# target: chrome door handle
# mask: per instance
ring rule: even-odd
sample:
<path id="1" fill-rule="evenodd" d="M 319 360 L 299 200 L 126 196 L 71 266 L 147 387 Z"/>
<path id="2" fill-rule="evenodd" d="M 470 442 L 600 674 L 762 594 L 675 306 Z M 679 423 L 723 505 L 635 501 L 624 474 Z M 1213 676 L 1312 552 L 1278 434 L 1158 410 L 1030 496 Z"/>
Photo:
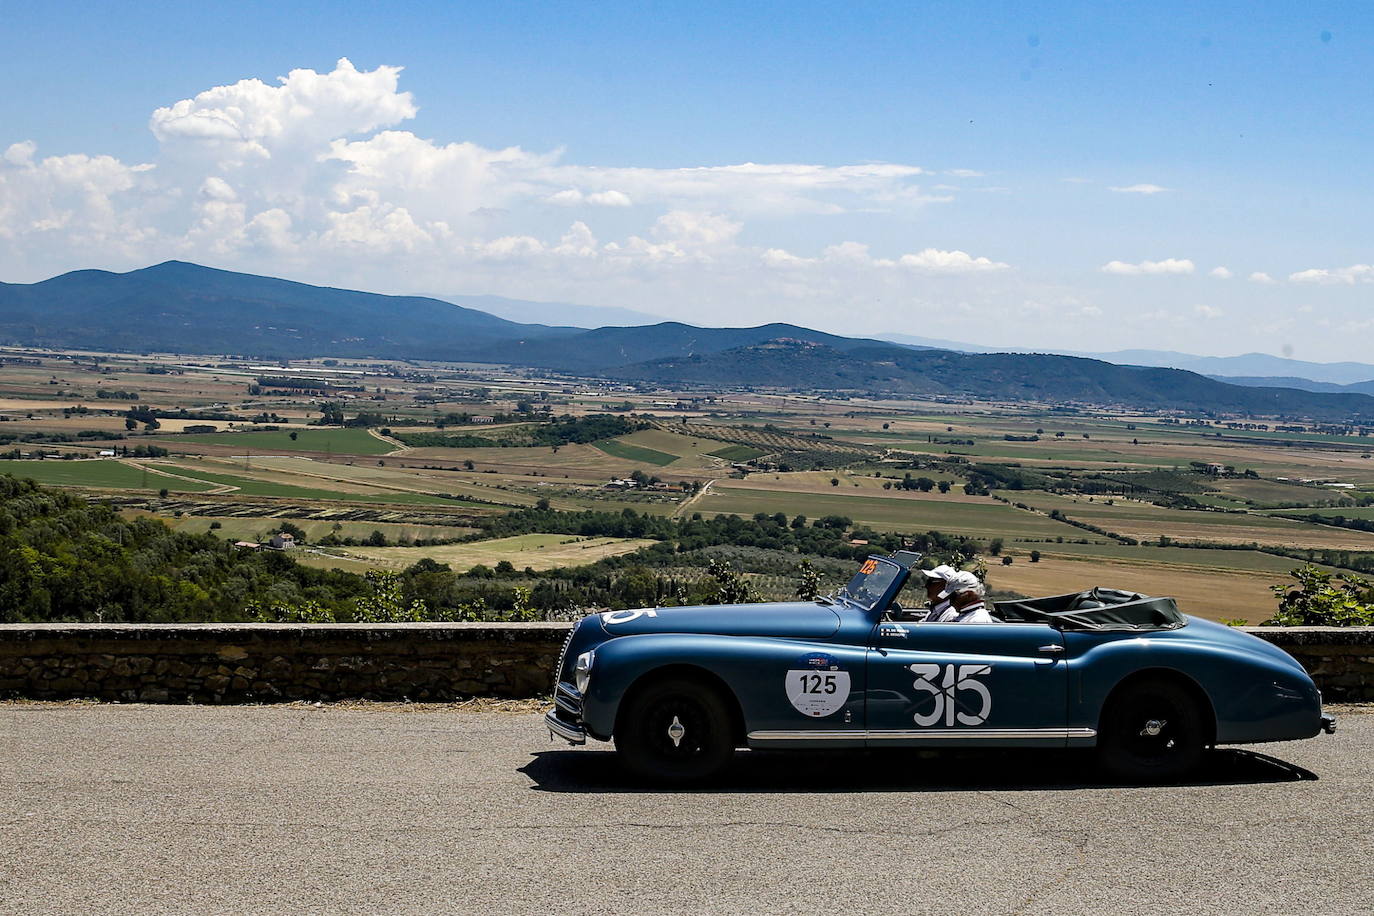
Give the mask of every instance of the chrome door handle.
<path id="1" fill-rule="evenodd" d="M 1053 644 L 1041 646 L 1037 650 L 1043 653 L 1049 653 L 1053 654 L 1062 653 L 1064 649 L 1063 645 Z"/>

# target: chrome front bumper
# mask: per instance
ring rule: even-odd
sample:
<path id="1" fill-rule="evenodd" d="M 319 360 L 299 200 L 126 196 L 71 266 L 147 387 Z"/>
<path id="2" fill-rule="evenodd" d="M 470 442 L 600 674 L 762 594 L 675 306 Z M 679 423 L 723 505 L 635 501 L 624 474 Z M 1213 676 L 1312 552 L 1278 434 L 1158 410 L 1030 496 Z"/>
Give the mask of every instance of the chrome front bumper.
<path id="1" fill-rule="evenodd" d="M 586 744 L 586 732 L 582 727 L 570 724 L 558 718 L 555 710 L 549 710 L 545 716 L 545 723 L 549 730 L 551 736 L 558 736 L 575 745 Z"/>
<path id="2" fill-rule="evenodd" d="M 1321 730 L 1328 734 L 1334 734 L 1336 730 L 1336 717 L 1332 714 L 1326 713 L 1322 713 L 1320 717 Z"/>

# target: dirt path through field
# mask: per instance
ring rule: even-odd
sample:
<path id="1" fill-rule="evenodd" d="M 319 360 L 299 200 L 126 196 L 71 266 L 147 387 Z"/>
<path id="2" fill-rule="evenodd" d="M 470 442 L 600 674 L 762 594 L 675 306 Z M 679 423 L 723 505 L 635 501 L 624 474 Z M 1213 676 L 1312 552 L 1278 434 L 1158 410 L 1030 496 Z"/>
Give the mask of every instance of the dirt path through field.
<path id="1" fill-rule="evenodd" d="M 200 484 L 207 483 L 204 480 L 167 471 L 152 465 L 126 459 L 121 462 L 130 467 L 135 468 L 160 476 Z M 225 484 L 220 484 L 209 490 L 204 491 L 199 495 L 221 495 L 238 491 L 241 487 Z"/>
<path id="2" fill-rule="evenodd" d="M 406 454 L 411 451 L 410 447 L 396 439 L 382 435 L 379 431 L 372 429 L 368 429 L 369 435 L 378 440 L 393 446 L 393 450 L 385 454 L 388 456 L 398 456 Z"/>
<path id="3" fill-rule="evenodd" d="M 718 478 L 714 478 L 705 482 L 699 491 L 680 504 L 670 517 L 675 518 L 679 518 L 695 503 L 703 497 Z"/>

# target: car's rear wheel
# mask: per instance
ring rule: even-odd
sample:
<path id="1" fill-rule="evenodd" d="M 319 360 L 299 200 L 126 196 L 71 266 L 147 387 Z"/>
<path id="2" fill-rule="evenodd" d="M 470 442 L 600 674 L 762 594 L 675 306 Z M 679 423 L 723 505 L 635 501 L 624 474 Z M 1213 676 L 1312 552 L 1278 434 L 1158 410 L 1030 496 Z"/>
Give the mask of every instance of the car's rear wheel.
<path id="1" fill-rule="evenodd" d="M 1208 732 L 1202 709 L 1188 691 L 1177 683 L 1163 679 L 1150 679 L 1128 684 L 1111 697 L 1102 715 L 1098 738 L 1098 761 L 1112 778 L 1129 782 L 1158 782 L 1176 780 L 1192 772 L 1200 763 L 1206 748 Z"/>
<path id="2" fill-rule="evenodd" d="M 687 784 L 705 781 L 722 773 L 730 763 L 735 749 L 731 716 L 725 700 L 710 686 L 685 678 L 673 678 L 649 685 L 629 696 L 619 716 L 614 737 L 618 754 L 628 770 L 638 777 L 661 784 Z"/>

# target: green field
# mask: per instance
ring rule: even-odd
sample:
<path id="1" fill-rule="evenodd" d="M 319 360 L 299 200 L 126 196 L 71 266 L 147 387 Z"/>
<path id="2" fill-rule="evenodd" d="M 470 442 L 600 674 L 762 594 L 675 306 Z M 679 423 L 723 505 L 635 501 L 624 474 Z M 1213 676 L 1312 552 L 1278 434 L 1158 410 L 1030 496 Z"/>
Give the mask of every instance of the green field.
<path id="1" fill-rule="evenodd" d="M 239 432 L 183 435 L 163 438 L 167 445 L 172 446 L 178 443 L 199 443 L 253 451 L 308 451 L 358 455 L 381 455 L 394 451 L 396 447 L 373 436 L 366 429 L 348 428 L 319 428 L 299 427 L 292 429 L 282 428 L 276 431 L 254 430 Z"/>
<path id="2" fill-rule="evenodd" d="M 678 460 L 678 456 L 612 439 L 592 443 L 593 447 L 613 457 L 663 467 Z"/>
<path id="3" fill-rule="evenodd" d="M 742 445 L 730 445 L 707 453 L 712 456 L 729 461 L 747 461 L 765 454 L 762 450 Z"/>
<path id="4" fill-rule="evenodd" d="M 730 487 L 710 489 L 692 508 L 706 515 L 721 513 L 749 516 L 759 512 L 770 514 L 781 512 L 791 516 L 801 514 L 813 519 L 827 515 L 848 516 L 857 524 L 887 531 L 922 532 L 929 530 L 987 538 L 1046 537 L 1080 537 L 1083 532 L 1048 518 L 992 501 L 976 503 L 921 499 L 755 489 Z"/>
<path id="5" fill-rule="evenodd" d="M 23 478 L 31 478 L 39 483 L 57 486 L 74 486 L 158 490 L 165 488 L 177 492 L 200 492 L 213 489 L 213 484 L 174 479 L 150 472 L 145 475 L 142 470 L 111 459 L 19 461 L 0 459 L 0 472 Z"/>
<path id="6" fill-rule="evenodd" d="M 1252 550 L 1233 550 L 1206 548 L 1161 547 L 1154 545 L 1131 546 L 1115 542 L 1082 544 L 1049 542 L 1045 543 L 1018 543 L 1007 548 L 1004 552 L 1015 556 L 1018 563 L 1025 562 L 1024 557 L 1032 550 L 1038 550 L 1045 556 L 1059 555 L 1079 557 L 1094 557 L 1130 560 L 1139 562 L 1210 567 L 1222 570 L 1247 570 L 1285 574 L 1303 561 Z M 996 565 L 997 560 L 991 560 L 992 565 Z"/>
<path id="7" fill-rule="evenodd" d="M 428 494 L 390 491 L 367 494 L 351 493 L 293 485 L 244 477 L 219 474 L 186 468 L 178 465 L 175 469 L 175 473 L 214 484 L 238 487 L 237 492 L 243 495 L 277 497 L 306 500 L 311 499 L 410 504 L 458 506 L 465 505 L 462 500 L 451 500 Z"/>
<path id="8" fill-rule="evenodd" d="M 1036 491 L 1020 491 L 1015 500 L 1047 512 L 1059 509 L 1065 517 L 1138 539 L 1155 539 L 1163 535 L 1174 539 L 1226 542 L 1244 544 L 1254 542 L 1279 546 L 1325 548 L 1374 549 L 1374 534 L 1303 523 L 1262 514 L 1173 509 L 1127 500 L 1077 499 Z"/>
<path id="9" fill-rule="evenodd" d="M 512 537 L 468 543 L 423 547 L 352 547 L 329 551 L 346 559 L 361 560 L 381 567 L 399 570 L 407 568 L 424 557 L 448 565 L 458 572 L 464 572 L 477 565 L 492 567 L 503 560 L 509 561 L 518 569 L 529 567 L 539 570 L 590 564 L 607 557 L 628 553 L 656 542 L 650 540 L 603 537 L 585 537 L 563 534 L 526 534 Z"/>

